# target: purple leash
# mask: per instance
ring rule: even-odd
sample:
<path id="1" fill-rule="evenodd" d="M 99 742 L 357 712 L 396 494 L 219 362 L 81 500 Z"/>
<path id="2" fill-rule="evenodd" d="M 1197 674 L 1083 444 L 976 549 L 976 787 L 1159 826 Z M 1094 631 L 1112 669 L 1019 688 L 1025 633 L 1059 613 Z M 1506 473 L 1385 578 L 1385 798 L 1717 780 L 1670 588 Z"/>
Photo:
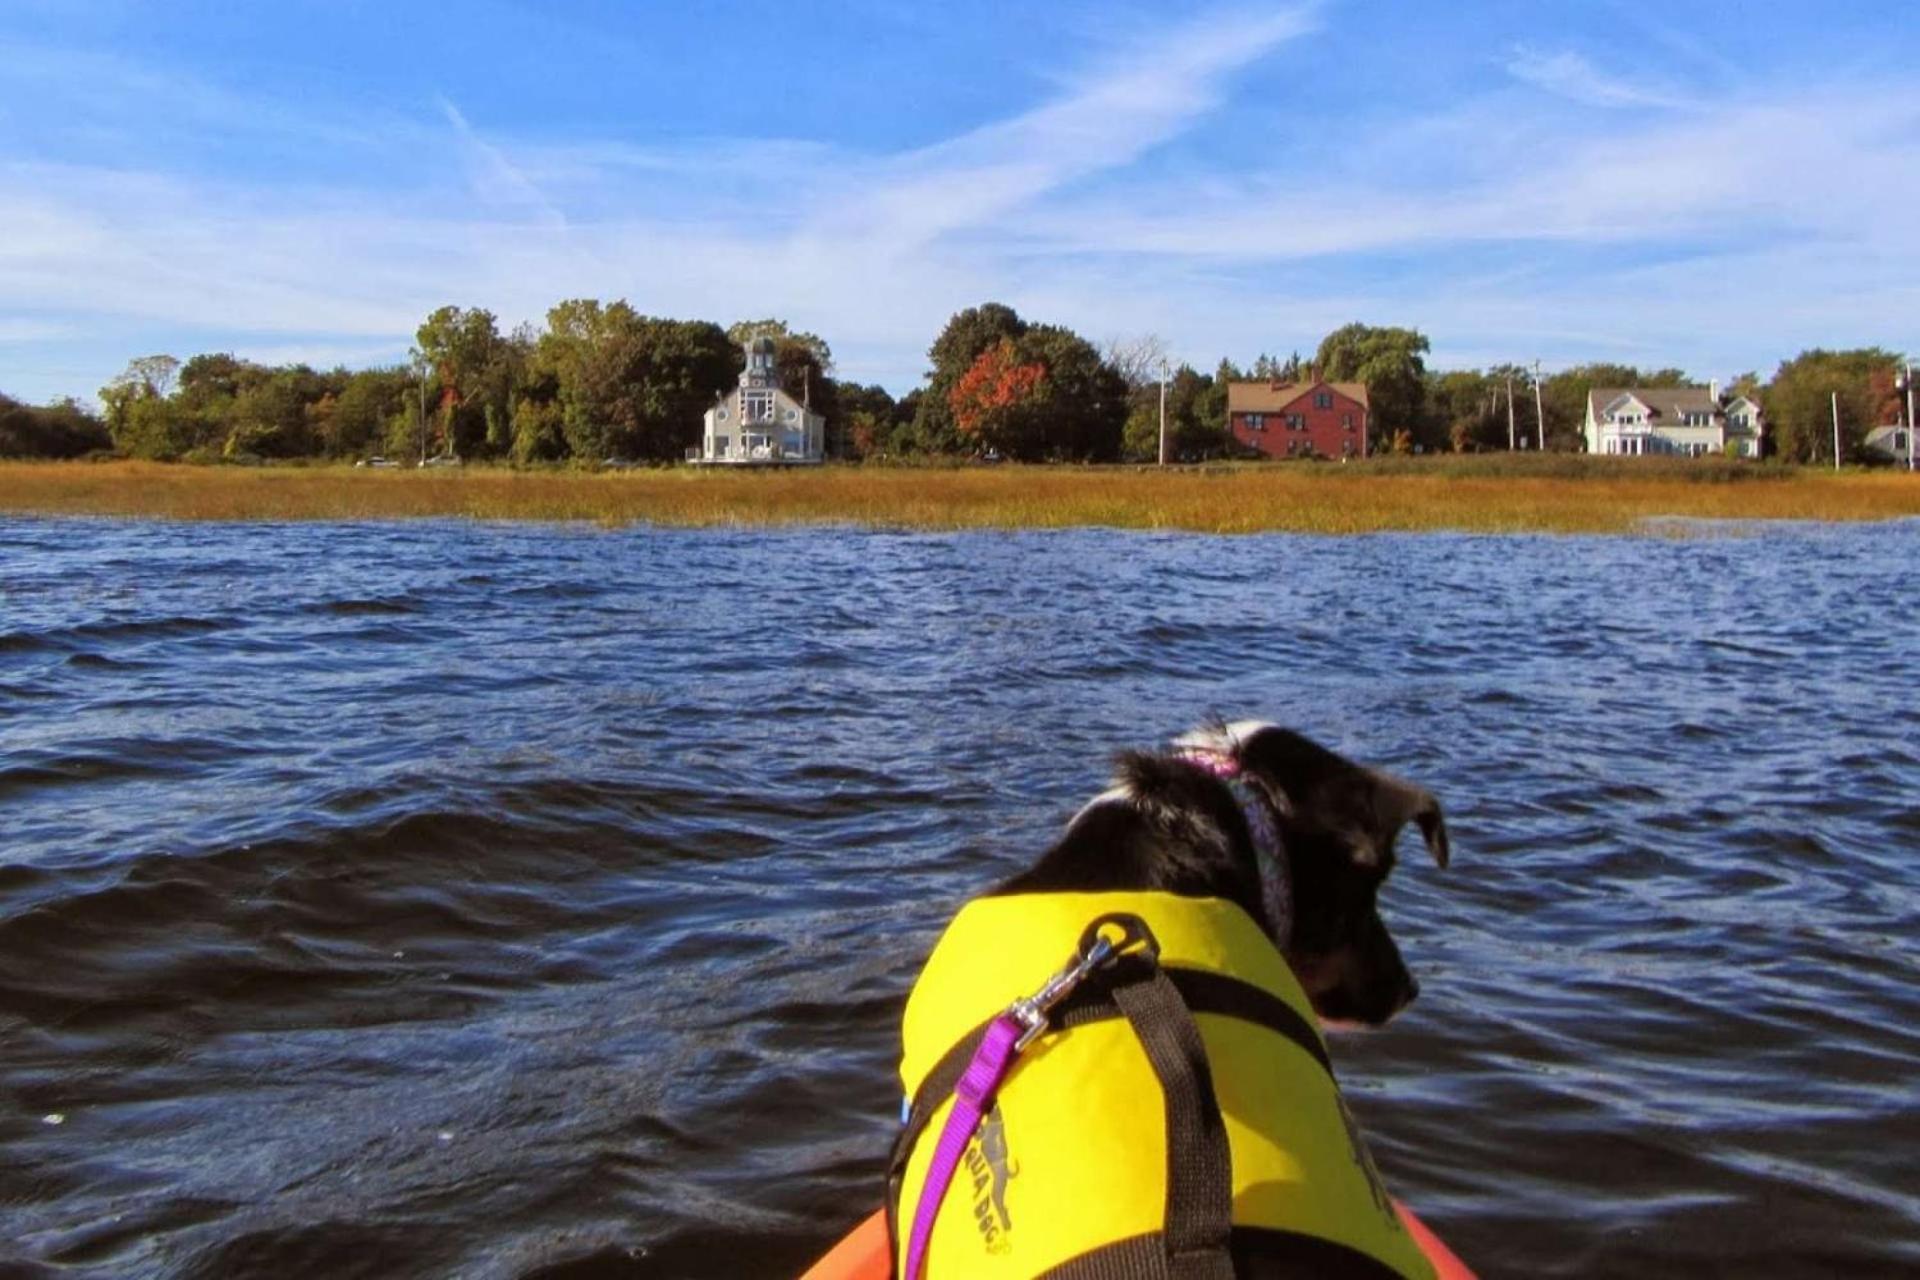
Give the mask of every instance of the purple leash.
<path id="1" fill-rule="evenodd" d="M 1018 1053 L 1023 1027 L 1012 1015 L 1002 1013 L 991 1022 L 981 1044 L 955 1088 L 955 1102 L 941 1135 L 920 1196 L 910 1239 L 906 1274 L 907 1280 L 919 1280 L 923 1272 L 926 1251 L 934 1224 L 959 1162 Z"/>
<path id="2" fill-rule="evenodd" d="M 955 1101 L 942 1131 L 922 1187 L 911 1232 L 904 1280 L 921 1280 L 932 1230 L 961 1158 L 1017 1058 L 1048 1026 L 1050 1011 L 1092 973 L 1138 941 L 1157 955 L 1158 947 L 1142 921 L 1132 916 L 1107 916 L 1090 924 L 1071 963 L 1048 980 L 1035 995 L 1017 1000 L 991 1022 L 954 1091 Z M 1107 924 L 1119 927 L 1124 935 L 1116 945 L 1100 934 Z"/>

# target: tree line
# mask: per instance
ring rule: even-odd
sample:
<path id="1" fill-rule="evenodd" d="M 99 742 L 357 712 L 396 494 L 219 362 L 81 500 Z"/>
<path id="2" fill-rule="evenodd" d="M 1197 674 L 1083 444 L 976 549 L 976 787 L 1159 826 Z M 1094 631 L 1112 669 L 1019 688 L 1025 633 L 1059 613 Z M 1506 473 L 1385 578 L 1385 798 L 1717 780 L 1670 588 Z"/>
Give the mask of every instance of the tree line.
<path id="1" fill-rule="evenodd" d="M 1416 329 L 1349 324 L 1327 335 L 1309 358 L 1261 355 L 1244 368 L 1224 358 L 1210 374 L 1169 361 L 1164 342 L 1150 335 L 1097 345 L 1066 327 L 1032 321 L 992 301 L 954 314 L 933 342 L 924 384 L 898 399 L 882 387 L 837 379 L 828 341 L 774 319 L 717 323 L 646 316 L 624 302 L 572 298 L 549 309 L 544 324 L 502 332 L 494 314 L 481 308 L 441 307 L 419 325 L 409 364 L 358 370 L 265 365 L 222 353 L 140 357 L 99 391 L 101 414 L 71 399 L 36 408 L 0 395 L 0 457 L 74 457 L 103 452 L 159 460 L 216 461 L 446 457 L 522 465 L 676 460 L 699 441 L 703 410 L 736 385 L 747 338 L 771 336 L 783 387 L 827 417 L 829 455 L 847 460 L 984 456 L 1036 461 L 1152 461 L 1158 456 L 1163 383 L 1171 455 L 1189 461 L 1239 456 L 1226 427 L 1228 383 L 1320 377 L 1367 383 L 1372 409 L 1370 452 L 1464 452 L 1506 449 L 1512 434 L 1534 449 L 1580 450 L 1588 391 L 1595 387 L 1652 388 L 1689 385 L 1681 370 L 1590 363 L 1535 379 L 1524 365 L 1445 371 L 1428 369 L 1429 339 Z M 1768 417 L 1768 451 L 1791 462 L 1832 462 L 1832 397 L 1839 396 L 1843 453 L 1856 461 L 1867 430 L 1900 419 L 1896 355 L 1870 349 L 1805 352 L 1781 364 L 1769 382 L 1744 373 L 1727 388 L 1760 401 Z"/>

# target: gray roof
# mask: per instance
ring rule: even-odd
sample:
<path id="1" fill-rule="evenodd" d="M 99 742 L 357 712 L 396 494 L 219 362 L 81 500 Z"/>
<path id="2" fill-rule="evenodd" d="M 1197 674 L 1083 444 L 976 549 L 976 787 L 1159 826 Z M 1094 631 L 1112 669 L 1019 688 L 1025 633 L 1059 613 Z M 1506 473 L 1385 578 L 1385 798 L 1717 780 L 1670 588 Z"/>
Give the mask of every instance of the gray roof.
<path id="1" fill-rule="evenodd" d="M 1596 388 L 1590 391 L 1591 416 L 1596 420 L 1602 418 L 1608 406 L 1623 396 L 1632 396 L 1647 405 L 1656 421 L 1675 422 L 1690 413 L 1718 414 L 1722 411 L 1707 387 L 1646 388 Z"/>

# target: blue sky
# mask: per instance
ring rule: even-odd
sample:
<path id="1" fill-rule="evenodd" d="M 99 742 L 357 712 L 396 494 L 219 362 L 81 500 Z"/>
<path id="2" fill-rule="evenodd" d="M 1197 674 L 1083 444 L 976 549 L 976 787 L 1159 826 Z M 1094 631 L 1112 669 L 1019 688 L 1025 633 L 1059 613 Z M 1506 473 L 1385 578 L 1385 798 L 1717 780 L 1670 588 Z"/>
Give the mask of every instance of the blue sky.
<path id="1" fill-rule="evenodd" d="M 842 376 L 906 391 L 925 371 L 925 349 L 952 311 L 993 298 L 1101 341 L 1155 334 L 1195 365 L 1302 349 L 1348 320 L 1420 327 L 1440 368 L 1539 358 L 1550 368 L 1597 359 L 1685 368 L 1703 378 L 1771 368 L 1808 345 L 1920 347 L 1920 21 L 1909 2 L 1333 0 L 1301 4 L 701 3 L 149 3 L 144 0 L 6 0 L 0 11 L 0 391 L 32 400 L 93 393 L 133 355 L 227 350 L 271 362 L 362 365 L 402 360 L 421 317 L 443 302 L 488 307 L 509 327 L 570 296 L 625 297 L 643 312 L 720 321 L 776 314 L 831 341 Z"/>

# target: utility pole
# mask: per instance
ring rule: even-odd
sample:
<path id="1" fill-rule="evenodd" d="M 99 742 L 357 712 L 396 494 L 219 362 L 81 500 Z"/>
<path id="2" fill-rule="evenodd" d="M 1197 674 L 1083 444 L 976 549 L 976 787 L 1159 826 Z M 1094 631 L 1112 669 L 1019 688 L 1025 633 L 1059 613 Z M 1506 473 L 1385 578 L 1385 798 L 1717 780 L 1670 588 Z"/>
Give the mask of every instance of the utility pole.
<path id="1" fill-rule="evenodd" d="M 418 391 L 419 419 L 420 465 L 424 466 L 427 456 L 426 381 L 426 377 L 429 366 L 423 358 L 419 365 L 419 380 Z"/>
<path id="2" fill-rule="evenodd" d="M 1903 383 L 1906 396 L 1908 451 L 1908 461 L 1910 473 L 1915 470 L 1915 441 L 1916 429 L 1914 403 L 1914 380 L 1912 360 L 1905 361 L 1905 375 Z"/>
<path id="3" fill-rule="evenodd" d="M 1841 464 L 1840 421 L 1838 409 L 1838 402 L 1837 391 L 1831 393 L 1833 432 L 1836 471 L 1840 470 Z"/>
<path id="4" fill-rule="evenodd" d="M 1163 357 L 1159 401 L 1159 438 L 1158 463 L 1162 468 L 1169 464 L 1169 446 L 1167 426 L 1168 362 Z"/>
<path id="5" fill-rule="evenodd" d="M 1510 372 L 1506 377 L 1507 411 L 1509 430 L 1509 452 L 1517 451 L 1517 440 L 1512 376 Z"/>
<path id="6" fill-rule="evenodd" d="M 1545 431 L 1544 412 L 1541 387 L 1541 362 L 1537 357 L 1534 363 L 1534 388 L 1538 428 L 1539 433 L 1536 442 L 1536 448 L 1543 453 L 1545 448 Z"/>

